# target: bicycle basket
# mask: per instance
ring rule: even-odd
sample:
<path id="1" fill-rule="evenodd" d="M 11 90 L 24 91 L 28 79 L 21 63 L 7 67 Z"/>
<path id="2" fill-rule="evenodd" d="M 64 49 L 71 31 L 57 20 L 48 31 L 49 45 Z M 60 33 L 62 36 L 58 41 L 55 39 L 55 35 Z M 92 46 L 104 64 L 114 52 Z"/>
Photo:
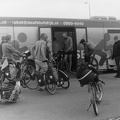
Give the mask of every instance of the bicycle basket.
<path id="1" fill-rule="evenodd" d="M 80 83 L 81 87 L 83 87 L 85 85 L 89 84 L 89 83 L 94 81 L 97 76 L 96 72 L 95 74 L 91 69 L 85 69 L 85 70 L 80 73 L 79 72 L 79 76 L 78 80 Z"/>

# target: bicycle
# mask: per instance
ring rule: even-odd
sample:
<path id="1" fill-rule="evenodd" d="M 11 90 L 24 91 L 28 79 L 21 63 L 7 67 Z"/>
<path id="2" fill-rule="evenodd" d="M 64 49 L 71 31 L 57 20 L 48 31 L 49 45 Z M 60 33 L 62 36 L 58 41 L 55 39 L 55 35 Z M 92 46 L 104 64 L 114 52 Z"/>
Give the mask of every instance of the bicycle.
<path id="1" fill-rule="evenodd" d="M 48 66 L 48 70 L 44 73 L 40 73 L 40 69 L 39 71 L 35 73 L 35 77 L 37 77 L 37 80 L 40 87 L 41 87 L 45 86 L 45 90 L 51 94 L 51 95 L 55 94 L 56 90 L 56 83 L 57 85 L 56 81 L 57 82 L 54 77 L 52 69 L 52 61 L 46 60 L 42 62 L 46 62 Z"/>
<path id="2" fill-rule="evenodd" d="M 87 63 L 88 64 L 83 63 L 85 64 L 80 64 L 77 69 L 76 76 L 78 80 L 80 83 L 81 87 L 85 86 L 83 85 L 88 85 L 88 91 L 89 93 L 91 89 L 92 96 L 91 97 L 90 104 L 87 110 L 87 112 L 92 104 L 93 106 L 94 112 L 97 117 L 98 113 L 98 104 L 99 106 L 101 102 L 103 97 L 103 89 L 102 84 L 105 84 L 105 82 L 104 82 L 101 80 L 100 80 L 98 76 L 99 74 L 96 69 L 91 65 L 93 64 Z"/>
<path id="3" fill-rule="evenodd" d="M 1 94 L 0 98 L 1 98 L 0 102 L 4 101 L 11 102 L 17 102 L 18 97 L 19 99 L 19 94 L 21 93 L 20 84 L 19 86 L 19 81 L 16 77 L 17 73 L 16 70 L 17 72 L 17 67 L 16 67 L 17 65 L 15 61 L 9 60 L 6 58 L 0 68 L 1 68 L 0 83 L 0 96 Z"/>
<path id="4" fill-rule="evenodd" d="M 23 88 L 27 88 L 26 87 L 30 89 L 31 90 L 35 90 L 37 87 L 37 83 L 33 75 L 34 75 L 35 71 L 35 63 L 34 59 L 30 59 L 28 58 L 31 54 L 30 55 L 30 51 L 25 51 L 23 54 L 22 61 L 21 62 L 17 62 L 19 70 L 18 72 L 21 74 L 17 76 L 20 80 L 21 85 Z"/>
<path id="5" fill-rule="evenodd" d="M 69 79 L 70 79 L 68 75 L 63 71 L 59 69 L 56 63 L 56 56 L 53 56 L 52 63 L 53 61 L 53 65 L 56 69 L 58 76 L 58 81 L 56 82 L 58 82 L 57 86 L 60 87 L 64 88 L 65 89 L 69 88 L 70 87 L 70 83 Z"/>
<path id="6" fill-rule="evenodd" d="M 89 83 L 90 87 L 92 93 L 91 100 L 90 100 L 90 104 L 87 110 L 88 111 L 91 105 L 93 105 L 93 109 L 96 116 L 98 115 L 98 105 L 100 105 L 101 102 L 103 97 L 103 88 L 101 83 L 106 84 L 103 81 L 99 80 L 99 82 L 96 83 L 96 82 L 93 81 L 93 82 Z M 100 82 L 102 82 L 100 83 Z"/>
<path id="7" fill-rule="evenodd" d="M 25 52 L 24 53 L 22 58 L 22 62 L 20 64 L 19 62 L 20 68 L 20 78 L 21 84 L 24 88 L 26 87 L 32 90 L 38 89 L 37 88 L 38 86 L 38 82 L 40 86 L 45 86 L 45 90 L 46 90 L 51 94 L 55 94 L 56 88 L 55 82 L 56 81 L 52 82 L 53 77 L 52 73 L 50 74 L 49 74 L 51 70 L 50 63 L 52 62 L 47 60 L 41 62 L 46 62 L 48 65 L 48 70 L 43 74 L 42 75 L 39 71 L 41 70 L 37 71 L 35 69 L 35 60 L 34 58 L 30 59 L 28 58 L 31 54 L 29 50 Z M 51 85 L 51 89 L 50 87 Z"/>
<path id="8" fill-rule="evenodd" d="M 55 61 L 56 61 L 57 67 L 59 69 L 63 71 L 64 71 L 68 72 L 69 68 L 69 66 L 68 62 L 64 59 L 64 55 L 67 54 L 62 50 L 61 50 L 58 52 L 59 53 L 53 56 Z"/>

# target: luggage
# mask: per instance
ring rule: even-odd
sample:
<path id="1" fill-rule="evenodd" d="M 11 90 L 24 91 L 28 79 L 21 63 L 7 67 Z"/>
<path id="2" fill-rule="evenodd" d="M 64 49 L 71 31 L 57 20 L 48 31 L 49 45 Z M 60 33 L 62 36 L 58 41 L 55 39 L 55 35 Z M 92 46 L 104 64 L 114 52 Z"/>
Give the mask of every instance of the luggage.
<path id="1" fill-rule="evenodd" d="M 54 77 L 52 68 L 51 67 L 49 68 L 48 69 L 46 73 L 45 72 L 46 76 L 46 81 L 49 85 L 49 82 L 51 84 L 56 83 L 55 77 Z"/>
<path id="2" fill-rule="evenodd" d="M 35 75 L 37 78 L 37 80 L 39 84 L 41 87 L 44 86 L 45 86 L 43 79 L 43 76 L 38 70 L 35 74 Z"/>
<path id="3" fill-rule="evenodd" d="M 76 76 L 78 80 L 80 83 L 81 87 L 83 87 L 83 86 L 88 84 L 94 81 L 97 82 L 98 78 L 98 74 L 91 69 L 86 66 L 87 65 L 81 64 L 83 65 L 78 66 L 76 73 Z"/>

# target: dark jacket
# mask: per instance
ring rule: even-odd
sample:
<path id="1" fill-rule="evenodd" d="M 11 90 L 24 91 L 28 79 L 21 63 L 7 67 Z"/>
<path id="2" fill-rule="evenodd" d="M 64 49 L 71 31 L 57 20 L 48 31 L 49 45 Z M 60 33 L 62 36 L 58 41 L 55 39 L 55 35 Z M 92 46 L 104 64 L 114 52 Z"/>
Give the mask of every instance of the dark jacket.
<path id="1" fill-rule="evenodd" d="M 112 59 L 117 58 L 115 57 L 120 57 L 120 41 L 118 41 L 114 43 L 113 48 L 113 52 Z"/>

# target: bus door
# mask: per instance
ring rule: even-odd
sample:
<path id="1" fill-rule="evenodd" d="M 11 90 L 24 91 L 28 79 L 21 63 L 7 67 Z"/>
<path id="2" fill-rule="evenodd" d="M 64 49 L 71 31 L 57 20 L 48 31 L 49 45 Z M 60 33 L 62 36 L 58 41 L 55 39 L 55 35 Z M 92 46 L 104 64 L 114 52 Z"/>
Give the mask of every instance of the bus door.
<path id="1" fill-rule="evenodd" d="M 76 28 L 76 33 L 77 47 L 77 65 L 79 65 L 80 61 L 84 59 L 83 55 L 83 51 L 84 49 L 83 45 L 79 43 L 81 40 L 81 39 L 85 39 L 87 42 L 87 29 L 85 28 Z"/>
<path id="2" fill-rule="evenodd" d="M 62 49 L 63 49 L 64 45 L 64 41 L 63 34 L 64 32 L 68 34 L 68 36 L 70 36 L 72 38 L 73 42 L 73 49 L 72 64 L 72 69 L 71 67 L 72 71 L 75 71 L 76 70 L 77 62 L 77 55 L 76 42 L 75 27 L 52 27 L 52 33 L 53 47 L 53 53 L 56 54 L 57 54 L 58 51 Z M 56 47 L 54 43 L 57 42 L 58 45 Z"/>

